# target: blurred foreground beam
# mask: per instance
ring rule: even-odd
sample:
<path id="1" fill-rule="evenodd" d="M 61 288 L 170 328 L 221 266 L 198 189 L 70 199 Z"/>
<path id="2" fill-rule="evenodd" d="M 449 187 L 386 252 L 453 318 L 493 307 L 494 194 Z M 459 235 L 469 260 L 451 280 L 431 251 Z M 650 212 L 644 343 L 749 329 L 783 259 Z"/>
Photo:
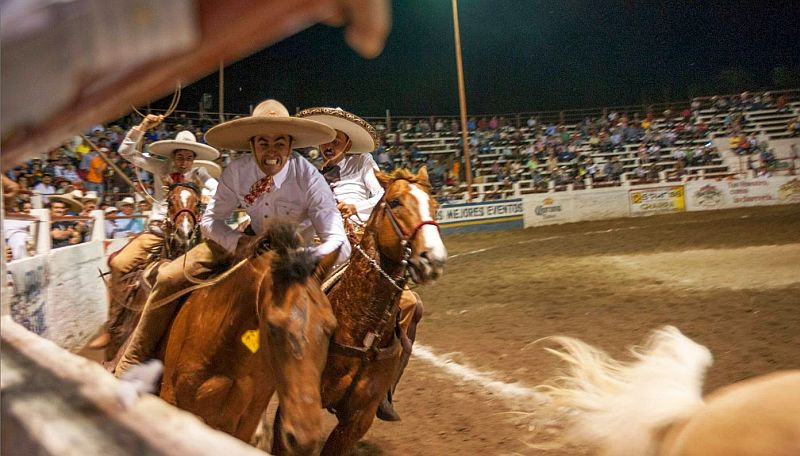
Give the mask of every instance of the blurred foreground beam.
<path id="1" fill-rule="evenodd" d="M 2 317 L 0 366 L 0 396 L 2 403 L 0 452 L 4 455 L 76 455 L 229 455 L 256 456 L 265 454 L 228 435 L 211 429 L 191 414 L 177 409 L 150 395 L 143 395 L 130 410 L 122 409 L 118 399 L 120 382 L 96 363 L 68 352 L 22 328 L 7 317 Z"/>
<path id="2" fill-rule="evenodd" d="M 42 4 L 16 0 L 4 3 L 2 35 L 2 168 L 6 170 L 34 154 L 40 154 L 94 124 L 114 119 L 128 112 L 131 105 L 143 105 L 170 92 L 178 82 L 186 85 L 216 70 L 220 62 L 234 61 L 320 22 L 348 27 L 344 39 L 365 58 L 373 58 L 381 52 L 390 28 L 390 0 L 208 0 L 164 2 L 153 0 L 127 0 L 52 2 L 39 9 L 26 6 Z M 72 32 L 76 23 L 88 30 L 77 38 Z M 106 42 L 115 39 L 124 43 L 111 48 Z M 168 6 L 175 12 L 172 16 L 164 13 Z M 128 31 L 128 36 L 120 37 L 122 28 Z M 18 115 L 21 110 L 31 111 L 24 116 Z M 170 47 L 171 36 L 177 44 Z M 12 104 L 15 94 L 20 102 Z"/>

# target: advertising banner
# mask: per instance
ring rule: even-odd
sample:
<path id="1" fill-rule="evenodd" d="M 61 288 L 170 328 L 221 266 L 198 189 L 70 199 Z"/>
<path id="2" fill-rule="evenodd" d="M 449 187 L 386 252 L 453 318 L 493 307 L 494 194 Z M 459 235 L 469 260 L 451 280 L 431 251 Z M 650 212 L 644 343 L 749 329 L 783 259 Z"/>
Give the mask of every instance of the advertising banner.
<path id="1" fill-rule="evenodd" d="M 451 234 L 476 231 L 523 228 L 523 203 L 521 199 L 512 199 L 475 203 L 469 203 L 450 205 L 442 205 L 437 210 L 436 218 L 444 234 Z"/>
<path id="2" fill-rule="evenodd" d="M 538 226 L 543 225 L 565 223 L 573 221 L 573 215 L 572 210 L 574 195 L 564 192 L 562 193 L 556 193 L 538 194 L 526 196 L 525 203 L 525 226 Z"/>
<path id="3" fill-rule="evenodd" d="M 775 176 L 777 177 L 733 180 L 729 181 L 695 181 L 687 183 L 686 187 L 687 205 L 687 210 L 693 211 L 782 204 L 800 203 L 800 179 L 793 176 Z"/>
<path id="4" fill-rule="evenodd" d="M 638 189 L 629 191 L 629 196 L 630 214 L 633 216 L 638 216 L 682 212 L 685 210 L 685 198 L 683 185 L 674 185 L 670 186 L 664 186 Z"/>

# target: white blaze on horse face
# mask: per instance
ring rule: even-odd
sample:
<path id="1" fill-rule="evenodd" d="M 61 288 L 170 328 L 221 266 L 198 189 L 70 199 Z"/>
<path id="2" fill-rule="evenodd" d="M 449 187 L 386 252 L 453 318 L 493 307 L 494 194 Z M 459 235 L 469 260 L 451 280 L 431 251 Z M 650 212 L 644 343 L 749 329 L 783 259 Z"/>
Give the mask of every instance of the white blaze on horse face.
<path id="1" fill-rule="evenodd" d="M 183 207 L 188 207 L 189 203 L 189 199 L 192 195 L 192 192 L 188 190 L 184 189 L 183 188 L 180 192 L 179 196 Z"/>
<path id="2" fill-rule="evenodd" d="M 435 225 L 424 225 L 420 228 L 418 236 L 422 236 L 425 253 L 427 251 L 427 256 L 430 261 L 443 264 L 447 258 L 447 252 L 438 229 Z M 420 216 L 422 221 L 434 221 L 429 203 L 429 195 L 416 184 L 410 184 L 410 192 L 417 200 L 420 211 Z"/>

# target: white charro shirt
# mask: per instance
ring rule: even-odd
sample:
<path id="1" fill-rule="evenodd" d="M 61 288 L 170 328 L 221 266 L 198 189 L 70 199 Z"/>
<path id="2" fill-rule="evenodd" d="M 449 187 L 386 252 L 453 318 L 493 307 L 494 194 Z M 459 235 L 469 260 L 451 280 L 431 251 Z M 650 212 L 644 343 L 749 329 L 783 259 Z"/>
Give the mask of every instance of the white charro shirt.
<path id="1" fill-rule="evenodd" d="M 377 166 L 370 153 L 347 155 L 336 165 L 340 170 L 340 180 L 330 185 L 338 202 L 353 204 L 356 208 L 358 216 L 363 222 L 367 221 L 372 211 L 383 195 L 384 191 L 377 179 L 375 173 Z"/>
<path id="2" fill-rule="evenodd" d="M 164 219 L 167 212 L 167 207 L 164 177 L 169 175 L 172 169 L 172 164 L 170 160 L 159 158 L 155 156 L 146 157 L 141 151 L 139 146 L 144 133 L 133 127 L 127 134 L 120 146 L 118 152 L 122 157 L 138 167 L 150 172 L 153 176 L 154 182 L 154 199 L 159 203 L 154 205 L 149 219 L 152 221 Z M 195 183 L 201 189 L 213 195 L 218 185 L 218 181 L 211 176 L 205 168 L 197 167 L 184 174 L 184 181 Z"/>
<path id="3" fill-rule="evenodd" d="M 251 227 L 258 236 L 264 233 L 269 219 L 274 218 L 287 219 L 300 225 L 309 223 L 322 242 L 314 248 L 317 254 L 324 255 L 341 248 L 338 261 L 345 261 L 350 256 L 350 245 L 346 237 L 341 217 L 331 190 L 321 174 L 305 159 L 293 151 L 283 169 L 274 176 L 271 191 L 262 193 L 250 205 L 244 200 L 254 184 L 267 176 L 260 170 L 252 154 L 246 155 L 231 162 L 221 176 L 217 190 L 201 219 L 200 224 L 204 237 L 215 241 L 231 253 L 235 251 L 239 238 L 244 234 L 230 228 L 225 222 L 238 207 L 243 207 L 251 219 Z M 305 244 L 312 245 L 313 239 L 308 233 L 304 233 Z"/>

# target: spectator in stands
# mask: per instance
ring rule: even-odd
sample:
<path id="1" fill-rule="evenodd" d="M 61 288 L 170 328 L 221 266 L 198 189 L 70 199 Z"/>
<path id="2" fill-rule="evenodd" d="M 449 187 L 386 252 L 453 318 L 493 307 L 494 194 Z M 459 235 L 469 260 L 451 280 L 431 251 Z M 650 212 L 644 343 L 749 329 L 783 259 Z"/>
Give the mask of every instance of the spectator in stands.
<path id="1" fill-rule="evenodd" d="M 55 195 L 50 197 L 50 201 L 48 205 L 50 209 L 51 225 L 52 247 L 57 248 L 80 243 L 82 240 L 82 235 L 77 226 L 77 221 L 61 220 L 56 219 L 68 216 L 68 211 L 78 215 L 82 210 L 82 205 L 79 201 L 75 200 L 69 195 Z"/>
<path id="2" fill-rule="evenodd" d="M 116 214 L 117 218 L 114 222 L 114 227 L 111 238 L 125 238 L 144 231 L 144 217 L 136 217 L 135 210 L 135 200 L 131 197 L 126 197 L 115 204 L 118 211 Z M 127 217 L 125 218 L 119 218 L 120 217 Z"/>
<path id="3" fill-rule="evenodd" d="M 787 125 L 787 132 L 788 132 L 790 136 L 800 136 L 800 116 L 798 116 L 790 121 Z"/>
<path id="4" fill-rule="evenodd" d="M 50 174 L 43 174 L 40 182 L 34 186 L 32 190 L 36 193 L 42 195 L 46 195 L 55 194 L 57 189 L 53 184 L 53 176 Z M 43 204 L 47 204 L 49 201 L 48 197 L 43 196 L 42 199 Z"/>
<path id="5" fill-rule="evenodd" d="M 620 177 L 623 172 L 623 166 L 619 156 L 614 156 L 611 161 L 607 162 L 604 172 L 608 176 L 609 180 L 616 182 L 620 180 Z"/>
<path id="6" fill-rule="evenodd" d="M 118 222 L 116 219 L 118 210 L 113 206 L 109 206 L 104 208 L 103 207 L 105 218 L 105 226 L 104 226 L 106 238 L 109 239 L 113 239 L 115 234 L 117 230 Z"/>
<path id="7" fill-rule="evenodd" d="M 780 113 L 787 112 L 789 109 L 785 95 L 781 94 L 778 98 L 776 102 L 776 104 L 777 112 Z"/>
<path id="8" fill-rule="evenodd" d="M 108 165 L 98 152 L 93 151 L 92 153 L 87 154 L 87 157 L 92 157 L 89 159 L 84 186 L 86 190 L 98 192 L 97 193 L 102 200 L 105 188 L 104 187 L 104 175 Z M 106 148 L 101 148 L 100 152 L 106 153 L 110 150 Z"/>

